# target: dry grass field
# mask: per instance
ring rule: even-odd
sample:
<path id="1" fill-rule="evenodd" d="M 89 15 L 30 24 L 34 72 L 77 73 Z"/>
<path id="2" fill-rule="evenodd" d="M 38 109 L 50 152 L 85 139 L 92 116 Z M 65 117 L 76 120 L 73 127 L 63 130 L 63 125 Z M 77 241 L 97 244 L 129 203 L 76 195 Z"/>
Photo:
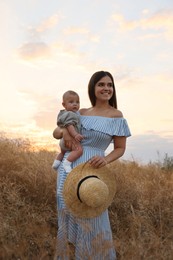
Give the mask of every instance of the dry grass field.
<path id="1" fill-rule="evenodd" d="M 55 153 L 43 150 L 39 151 L 35 151 L 27 140 L 10 140 L 6 138 L 1 138 L 0 141 L 0 259 L 5 260 L 46 259 L 53 259 L 55 254 L 57 226 L 56 195 L 56 173 L 51 168 Z M 117 192 L 114 201 L 109 209 L 111 223 L 117 256 L 118 260 L 173 260 L 173 162 L 168 157 L 165 163 L 157 163 L 141 166 L 134 162 L 118 162 L 118 167 L 119 171 L 116 173 L 117 185 Z"/>

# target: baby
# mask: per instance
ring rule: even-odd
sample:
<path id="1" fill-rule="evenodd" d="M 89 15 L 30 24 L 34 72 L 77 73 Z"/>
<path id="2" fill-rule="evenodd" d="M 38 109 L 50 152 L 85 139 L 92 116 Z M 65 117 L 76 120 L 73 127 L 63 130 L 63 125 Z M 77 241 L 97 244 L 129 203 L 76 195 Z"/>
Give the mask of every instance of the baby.
<path id="1" fill-rule="evenodd" d="M 71 170 L 71 163 L 81 156 L 83 152 L 82 145 L 81 147 L 80 141 L 84 138 L 80 133 L 81 124 L 80 123 L 80 115 L 78 111 L 80 106 L 80 103 L 79 96 L 76 92 L 69 90 L 63 94 L 63 100 L 62 104 L 65 109 L 60 111 L 57 118 L 57 125 L 62 128 L 66 128 L 71 136 L 77 141 L 75 145 L 72 145 L 72 147 L 71 151 L 68 156 L 63 163 L 63 167 L 68 174 Z M 65 148 L 63 137 L 60 141 L 59 146 L 60 144 L 61 151 L 57 156 L 53 163 L 52 168 L 56 170 L 57 170 L 64 156 L 65 152 L 69 150 L 66 146 Z"/>

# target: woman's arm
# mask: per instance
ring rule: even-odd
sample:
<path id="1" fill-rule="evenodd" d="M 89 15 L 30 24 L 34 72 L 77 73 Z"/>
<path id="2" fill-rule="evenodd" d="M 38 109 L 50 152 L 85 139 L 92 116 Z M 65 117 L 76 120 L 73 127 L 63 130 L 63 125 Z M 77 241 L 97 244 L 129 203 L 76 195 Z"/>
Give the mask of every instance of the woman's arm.
<path id="1" fill-rule="evenodd" d="M 123 136 L 115 136 L 114 139 L 114 150 L 110 152 L 106 157 L 105 155 L 105 158 L 107 162 L 107 163 L 111 163 L 111 162 L 116 160 L 121 157 L 124 153 L 126 148 L 126 138 L 125 136 L 121 137 Z"/>
<path id="2" fill-rule="evenodd" d="M 102 167 L 111 162 L 116 160 L 121 157 L 124 153 L 126 148 L 126 137 L 124 137 L 114 136 L 114 147 L 113 151 L 112 151 L 107 155 L 105 157 L 97 156 L 92 157 L 89 162 L 93 167 L 98 168 Z"/>

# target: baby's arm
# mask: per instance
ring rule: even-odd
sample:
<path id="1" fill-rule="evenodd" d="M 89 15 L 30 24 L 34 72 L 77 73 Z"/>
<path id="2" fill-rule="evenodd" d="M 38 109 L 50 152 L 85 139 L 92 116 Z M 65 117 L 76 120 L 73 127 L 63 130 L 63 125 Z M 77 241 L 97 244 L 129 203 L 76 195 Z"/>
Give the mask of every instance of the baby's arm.
<path id="1" fill-rule="evenodd" d="M 84 139 L 84 137 L 76 131 L 74 126 L 73 125 L 69 125 L 66 127 L 69 133 L 75 140 L 80 142 L 80 141 Z"/>

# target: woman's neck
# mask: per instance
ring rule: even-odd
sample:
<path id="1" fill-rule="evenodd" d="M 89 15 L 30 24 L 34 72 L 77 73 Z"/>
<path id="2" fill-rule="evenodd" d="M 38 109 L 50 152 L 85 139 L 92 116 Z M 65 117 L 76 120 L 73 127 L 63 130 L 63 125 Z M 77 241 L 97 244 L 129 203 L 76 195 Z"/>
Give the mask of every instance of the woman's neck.
<path id="1" fill-rule="evenodd" d="M 94 106 L 88 109 L 84 112 L 84 115 L 95 116 L 111 117 L 112 117 L 112 111 L 115 109 L 107 103 L 100 103 L 96 102 L 98 103 Z"/>
<path id="2" fill-rule="evenodd" d="M 97 101 L 95 105 L 94 107 L 93 105 L 93 109 L 97 109 L 106 110 L 111 108 L 110 104 L 107 102 L 101 102 Z"/>

